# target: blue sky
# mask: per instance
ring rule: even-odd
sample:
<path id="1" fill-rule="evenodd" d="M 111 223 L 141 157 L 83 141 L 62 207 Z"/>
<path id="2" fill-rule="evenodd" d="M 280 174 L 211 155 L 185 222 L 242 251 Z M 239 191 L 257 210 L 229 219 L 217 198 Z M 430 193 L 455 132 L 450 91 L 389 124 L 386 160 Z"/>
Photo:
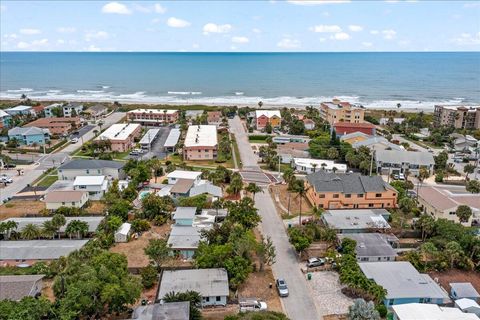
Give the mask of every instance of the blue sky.
<path id="1" fill-rule="evenodd" d="M 363 1 L 331 0 L 293 1 L 137 1 L 122 2 L 94 1 L 0 1 L 1 19 L 0 25 L 1 51 L 287 51 L 480 51 L 480 1 Z"/>

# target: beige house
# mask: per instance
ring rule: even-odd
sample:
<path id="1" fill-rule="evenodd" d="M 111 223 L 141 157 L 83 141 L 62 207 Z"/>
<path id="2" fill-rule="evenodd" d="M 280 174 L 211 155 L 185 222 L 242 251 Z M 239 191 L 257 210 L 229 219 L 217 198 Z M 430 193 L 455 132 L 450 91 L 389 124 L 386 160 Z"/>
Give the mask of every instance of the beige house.
<path id="1" fill-rule="evenodd" d="M 184 160 L 212 160 L 217 158 L 218 143 L 217 140 L 217 129 L 215 125 L 195 125 L 189 127 L 185 138 L 183 150 L 183 156 Z"/>
<path id="2" fill-rule="evenodd" d="M 434 126 L 438 127 L 441 126 L 446 126 L 453 127 L 459 129 L 480 129 L 480 106 L 469 106 L 447 105 L 435 105 L 434 114 Z"/>
<path id="3" fill-rule="evenodd" d="M 120 124 L 114 124 L 105 131 L 98 137 L 94 140 L 109 140 L 111 143 L 111 150 L 114 151 L 123 152 L 127 151 L 132 148 L 135 144 L 134 139 L 141 135 L 141 125 L 132 123 L 122 123 Z"/>
<path id="4" fill-rule="evenodd" d="M 423 186 L 419 188 L 418 195 L 418 202 L 423 212 L 432 216 L 437 219 L 441 218 L 451 220 L 456 222 L 460 222 L 455 212 L 460 205 L 468 205 L 472 210 L 473 215 L 465 225 L 471 225 L 472 221 L 480 222 L 480 195 L 466 192 L 463 187 L 453 186 Z"/>
<path id="5" fill-rule="evenodd" d="M 52 191 L 47 193 L 44 200 L 46 205 L 46 209 L 51 210 L 56 210 L 61 207 L 70 207 L 81 208 L 85 205 L 88 200 L 88 192 L 84 191 Z"/>
<path id="6" fill-rule="evenodd" d="M 333 124 L 338 122 L 357 123 L 364 123 L 364 118 L 365 110 L 362 108 L 353 105 L 348 102 L 342 102 L 339 100 L 335 99 L 331 102 L 327 102 L 321 103 L 320 108 L 320 114 L 322 118 L 330 124 Z"/>

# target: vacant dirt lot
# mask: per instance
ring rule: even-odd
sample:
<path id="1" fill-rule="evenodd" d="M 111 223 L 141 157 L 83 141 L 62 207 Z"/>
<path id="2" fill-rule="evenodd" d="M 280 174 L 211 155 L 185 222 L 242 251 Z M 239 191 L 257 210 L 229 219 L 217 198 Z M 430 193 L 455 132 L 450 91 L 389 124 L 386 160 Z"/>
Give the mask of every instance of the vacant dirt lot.
<path id="1" fill-rule="evenodd" d="M 170 224 L 165 224 L 161 226 L 156 226 L 152 227 L 149 231 L 145 232 L 137 239 L 132 239 L 126 243 L 118 243 L 113 247 L 109 250 L 112 252 L 125 254 L 127 256 L 128 266 L 130 268 L 139 268 L 147 266 L 149 263 L 149 258 L 144 254 L 144 249 L 148 244 L 150 239 L 158 239 L 165 238 L 168 233 L 170 229 Z"/>
<path id="2" fill-rule="evenodd" d="M 279 297 L 275 288 L 275 280 L 273 276 L 272 272 L 270 268 L 266 268 L 266 270 L 262 272 L 257 272 L 251 273 L 244 284 L 242 284 L 238 291 L 239 298 L 256 298 L 266 302 L 268 306 L 268 310 L 272 311 L 276 311 L 283 312 L 281 303 Z M 269 286 L 270 282 L 272 284 L 272 288 L 270 290 Z"/>
<path id="3" fill-rule="evenodd" d="M 480 291 L 480 273 L 476 272 L 453 269 L 448 271 L 438 272 L 430 272 L 429 274 L 433 279 L 437 278 L 442 287 L 450 293 L 450 288 L 449 283 L 456 282 L 470 282 L 479 293 Z"/>
<path id="4" fill-rule="evenodd" d="M 86 208 L 86 212 L 89 214 L 94 215 L 103 214 L 103 213 L 105 209 L 105 204 L 101 201 L 91 201 L 89 206 Z"/>
<path id="5" fill-rule="evenodd" d="M 13 217 L 23 217 L 27 215 L 36 215 L 43 209 L 45 209 L 45 205 L 43 202 L 37 201 L 14 200 L 0 206 L 0 220 L 2 220 Z"/>
<path id="6" fill-rule="evenodd" d="M 282 215 L 286 214 L 289 207 L 289 197 L 290 199 L 290 215 L 297 215 L 300 211 L 300 197 L 295 193 L 287 191 L 287 185 L 277 185 L 269 187 L 272 193 L 273 199 L 277 208 Z M 312 207 L 308 201 L 304 196 L 301 202 L 302 204 L 302 214 L 311 212 Z M 277 202 L 277 198 L 278 199 L 280 203 Z"/>

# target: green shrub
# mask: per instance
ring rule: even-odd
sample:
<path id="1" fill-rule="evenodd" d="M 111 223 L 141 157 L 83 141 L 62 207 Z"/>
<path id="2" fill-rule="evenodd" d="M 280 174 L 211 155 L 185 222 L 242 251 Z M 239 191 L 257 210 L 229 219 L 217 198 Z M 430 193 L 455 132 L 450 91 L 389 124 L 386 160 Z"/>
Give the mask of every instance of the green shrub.
<path id="1" fill-rule="evenodd" d="M 142 269 L 140 273 L 142 285 L 147 289 L 152 288 L 155 283 L 158 277 L 157 270 L 152 264 L 149 264 L 148 266 Z"/>
<path id="2" fill-rule="evenodd" d="M 381 317 L 384 318 L 387 316 L 388 311 L 385 305 L 383 303 L 381 304 L 376 305 L 375 309 L 376 309 Z"/>

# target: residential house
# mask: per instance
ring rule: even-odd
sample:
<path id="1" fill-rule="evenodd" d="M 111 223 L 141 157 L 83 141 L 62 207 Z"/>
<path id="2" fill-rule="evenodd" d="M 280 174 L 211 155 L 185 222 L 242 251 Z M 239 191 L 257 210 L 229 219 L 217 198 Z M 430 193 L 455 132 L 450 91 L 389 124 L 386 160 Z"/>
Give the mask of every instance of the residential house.
<path id="1" fill-rule="evenodd" d="M 190 302 L 186 301 L 182 301 L 180 302 L 156 303 L 152 304 L 144 305 L 137 306 L 134 310 L 131 319 L 140 320 L 190 320 Z"/>
<path id="2" fill-rule="evenodd" d="M 280 135 L 276 136 L 272 136 L 272 142 L 278 145 L 292 143 L 307 143 L 311 140 L 308 136 L 292 135 Z"/>
<path id="3" fill-rule="evenodd" d="M 166 152 L 175 152 L 181 133 L 180 129 L 173 128 L 169 133 L 163 147 Z"/>
<path id="4" fill-rule="evenodd" d="M 372 262 L 395 261 L 397 254 L 393 247 L 394 246 L 398 245 L 399 239 L 392 234 L 374 233 L 346 233 L 337 235 L 340 243 L 345 237 L 356 241 L 356 258 L 358 262 Z"/>
<path id="5" fill-rule="evenodd" d="M 387 292 L 386 297 L 383 302 L 388 307 L 395 305 L 409 303 L 421 303 L 444 304 L 451 302 L 447 292 L 442 288 L 427 274 L 420 274 L 413 266 L 410 262 L 404 261 L 399 261 L 395 262 L 362 262 L 358 265 L 367 278 L 372 280 L 377 284 L 383 287 Z"/>
<path id="6" fill-rule="evenodd" d="M 315 159 L 307 158 L 293 158 L 292 166 L 296 171 L 308 174 L 314 173 L 318 171 L 330 172 L 347 173 L 347 165 L 343 164 L 335 163 L 334 161 L 328 160 Z"/>
<path id="7" fill-rule="evenodd" d="M 331 125 L 337 122 L 350 123 L 363 123 L 364 119 L 365 109 L 362 107 L 350 104 L 349 102 L 342 102 L 335 98 L 332 102 L 327 102 L 321 103 L 320 108 L 320 116 Z"/>
<path id="8" fill-rule="evenodd" d="M 441 307 L 437 305 L 433 304 L 417 303 L 408 303 L 404 304 L 394 305 L 392 307 L 393 312 L 393 316 L 392 320 L 476 320 L 480 319 L 476 316 L 477 315 L 464 313 L 457 308 L 447 307 Z"/>
<path id="9" fill-rule="evenodd" d="M 171 196 L 174 198 L 187 197 L 189 197 L 189 193 L 192 188 L 193 188 L 195 181 L 190 179 L 178 179 L 178 181 L 171 187 L 169 191 Z"/>
<path id="10" fill-rule="evenodd" d="M 172 213 L 172 218 L 175 225 L 191 226 L 193 225 L 193 221 L 195 217 L 197 209 L 196 207 L 177 207 L 175 211 L 175 212 Z"/>
<path id="11" fill-rule="evenodd" d="M 193 180 L 198 184 L 201 180 L 201 172 L 195 171 L 194 171 L 175 170 L 167 174 L 168 184 L 172 185 L 176 184 L 178 180 L 182 179 Z"/>
<path id="12" fill-rule="evenodd" d="M 80 118 L 76 117 L 72 117 L 68 118 L 64 117 L 52 117 L 48 118 L 40 118 L 29 123 L 22 127 L 37 127 L 42 129 L 46 129 L 53 135 L 68 135 L 68 133 L 80 127 L 81 125 Z"/>
<path id="13" fill-rule="evenodd" d="M 55 103 L 45 107 L 43 111 L 46 118 L 59 116 L 63 115 L 63 104 L 59 103 Z M 58 112 L 53 111 L 55 110 L 58 110 Z"/>
<path id="14" fill-rule="evenodd" d="M 345 122 L 337 122 L 333 124 L 333 129 L 338 137 L 340 137 L 344 135 L 356 132 L 360 132 L 364 133 L 368 135 L 375 136 L 376 134 L 376 126 L 370 123 L 366 122 L 355 123 Z"/>
<path id="15" fill-rule="evenodd" d="M 85 113 L 89 114 L 91 118 L 97 119 L 97 118 L 107 114 L 109 108 L 104 105 L 100 104 L 96 104 L 88 108 L 85 112 Z"/>
<path id="16" fill-rule="evenodd" d="M 82 104 L 78 102 L 72 102 L 62 106 L 63 110 L 63 117 L 75 117 L 79 116 L 82 112 L 84 107 L 83 104 Z"/>
<path id="17" fill-rule="evenodd" d="M 448 105 L 435 105 L 434 110 L 434 117 L 433 122 L 434 126 L 438 127 L 443 126 L 453 127 L 457 129 L 480 129 L 480 106 L 470 106 Z"/>
<path id="18" fill-rule="evenodd" d="M 183 225 L 179 225 L 175 224 L 171 226 L 171 231 L 168 238 L 167 243 L 170 248 L 173 255 L 181 257 L 183 259 L 188 260 L 192 259 L 195 252 L 198 248 L 199 243 L 201 239 L 201 235 L 200 233 L 201 229 L 193 226 Z"/>
<path id="19" fill-rule="evenodd" d="M 450 288 L 451 292 L 450 296 L 455 300 L 466 298 L 467 299 L 474 300 L 472 301 L 478 302 L 480 295 L 474 287 L 470 282 L 457 282 L 453 283 L 449 283 Z"/>
<path id="20" fill-rule="evenodd" d="M 314 130 L 315 128 L 315 122 L 311 119 L 305 118 L 302 120 L 304 124 L 305 130 Z"/>
<path id="21" fill-rule="evenodd" d="M 0 301 L 8 300 L 15 301 L 19 301 L 25 297 L 36 297 L 40 295 L 43 288 L 43 284 L 42 280 L 46 275 L 41 274 L 39 275 L 6 275 L 0 276 Z"/>
<path id="22" fill-rule="evenodd" d="M 348 143 L 352 145 L 355 143 L 363 141 L 368 139 L 372 137 L 371 135 L 358 131 L 354 131 L 354 132 L 343 135 L 340 137 L 340 141 Z"/>
<path id="23" fill-rule="evenodd" d="M 208 306 L 215 306 L 219 305 L 224 306 L 227 304 L 227 299 L 229 295 L 228 278 L 227 271 L 222 268 L 214 268 L 210 269 L 198 269 L 176 270 L 164 270 L 160 277 L 157 299 L 161 301 L 169 292 L 176 292 L 180 293 L 190 291 L 196 291 L 201 295 L 202 299 L 201 304 L 203 307 Z"/>
<path id="24" fill-rule="evenodd" d="M 473 319 L 478 320 L 480 316 L 480 306 L 475 300 L 464 298 L 461 299 L 455 300 L 455 305 L 460 311 L 464 313 L 462 316 L 466 316 L 467 315 L 471 317 L 467 319 Z M 464 319 L 462 318 L 457 318 L 454 320 L 459 319 Z"/>
<path id="25" fill-rule="evenodd" d="M 67 256 L 72 252 L 80 249 L 90 240 L 86 239 L 80 240 L 60 239 L 55 239 L 51 240 L 36 240 L 0 241 L 0 266 L 16 266 L 20 265 L 25 266 L 30 266 L 39 261 L 47 262 L 49 261 L 56 260 L 63 256 Z"/>
<path id="26" fill-rule="evenodd" d="M 200 184 L 195 185 L 190 189 L 189 196 L 192 197 L 203 194 L 205 194 L 211 197 L 213 201 L 217 200 L 223 196 L 222 188 L 215 185 L 206 180 L 201 180 Z"/>
<path id="27" fill-rule="evenodd" d="M 352 144 L 353 149 L 357 149 L 363 146 L 375 151 L 382 150 L 384 150 L 405 151 L 406 150 L 402 146 L 389 142 L 386 138 L 378 136 L 374 136 L 365 140 L 356 142 Z"/>
<path id="28" fill-rule="evenodd" d="M 118 179 L 117 180 L 125 179 L 126 175 L 123 169 L 125 163 L 117 161 L 103 160 L 76 159 L 63 163 L 58 169 L 58 180 L 74 180 L 78 176 L 106 176 L 112 180 Z"/>
<path id="29" fill-rule="evenodd" d="M 75 190 L 88 192 L 90 200 L 100 200 L 107 191 L 109 186 L 109 182 L 106 176 L 77 176 L 74 181 L 73 186 Z"/>
<path id="30" fill-rule="evenodd" d="M 268 122 L 273 127 L 271 128 L 280 127 L 281 125 L 281 114 L 279 110 L 256 110 L 255 115 L 255 121 L 257 130 L 261 130 L 265 128 Z"/>
<path id="31" fill-rule="evenodd" d="M 44 110 L 45 106 L 44 106 L 40 104 L 33 106 L 32 107 L 33 111 L 34 111 L 36 116 L 41 116 Z"/>
<path id="32" fill-rule="evenodd" d="M 220 111 L 208 111 L 207 114 L 207 123 L 210 125 L 219 125 L 222 121 L 222 112 Z"/>
<path id="33" fill-rule="evenodd" d="M 128 242 L 130 236 L 132 231 L 131 224 L 125 222 L 120 226 L 116 232 L 115 231 L 114 238 L 116 243 L 123 243 Z"/>
<path id="34" fill-rule="evenodd" d="M 465 205 L 471 208 L 473 214 L 465 224 L 470 225 L 474 222 L 480 222 L 480 197 L 476 194 L 469 193 L 464 188 L 456 186 L 443 186 L 438 185 L 434 186 L 422 186 L 418 188 L 418 202 L 423 213 L 429 214 L 437 219 L 441 218 L 451 220 L 459 223 L 460 221 L 455 212 L 460 205 Z"/>
<path id="35" fill-rule="evenodd" d="M 282 163 L 287 164 L 291 164 L 294 158 L 308 158 L 310 155 L 308 151 L 310 146 L 306 143 L 289 142 L 284 144 L 277 144 L 277 153 L 280 157 Z"/>
<path id="36" fill-rule="evenodd" d="M 195 125 L 189 127 L 186 135 L 182 152 L 184 160 L 212 160 L 217 158 L 218 143 L 217 138 L 217 130 L 216 126 L 212 125 Z"/>
<path id="37" fill-rule="evenodd" d="M 12 116 L 3 110 L 0 110 L 0 129 L 6 128 L 10 128 L 12 124 Z"/>
<path id="38" fill-rule="evenodd" d="M 433 154 L 428 152 L 400 151 L 393 150 L 375 150 L 374 156 L 377 173 L 387 175 L 405 173 L 406 169 L 411 176 L 418 176 L 421 168 L 425 168 L 432 176 L 435 162 L 434 159 Z"/>
<path id="39" fill-rule="evenodd" d="M 105 131 L 98 136 L 95 140 L 109 140 L 111 143 L 111 151 L 125 152 L 134 147 L 135 143 L 135 138 L 139 137 L 141 133 L 141 125 L 132 123 L 122 123 L 120 124 L 114 124 Z"/>
<path id="40" fill-rule="evenodd" d="M 18 116 L 16 115 L 23 116 L 29 115 L 33 116 L 36 116 L 36 114 L 32 106 L 20 105 L 15 107 L 4 109 L 4 111 L 12 116 Z"/>
<path id="41" fill-rule="evenodd" d="M 127 119 L 132 122 L 139 123 L 144 126 L 149 125 L 160 125 L 170 123 L 174 123 L 178 121 L 179 115 L 179 110 L 155 109 L 136 109 L 127 112 Z"/>
<path id="42" fill-rule="evenodd" d="M 364 176 L 357 173 L 331 173 L 320 171 L 307 175 L 305 184 L 307 191 L 306 195 L 312 205 L 325 209 L 360 208 L 392 208 L 396 207 L 397 199 L 397 191 L 379 176 Z"/>
<path id="43" fill-rule="evenodd" d="M 46 209 L 51 210 L 56 210 L 61 207 L 67 207 L 82 208 L 86 203 L 89 199 L 88 192 L 82 191 L 49 191 L 45 196 L 44 201 L 46 205 Z"/>
<path id="44" fill-rule="evenodd" d="M 48 129 L 43 129 L 35 127 L 16 127 L 8 130 L 8 134 L 9 140 L 16 139 L 17 142 L 22 145 L 31 145 L 35 144 L 40 145 L 44 145 L 49 139 L 50 133 Z"/>
<path id="45" fill-rule="evenodd" d="M 460 152 L 467 152 L 478 147 L 479 146 L 478 141 L 478 140 L 473 137 L 469 135 L 467 135 L 460 137 L 456 138 L 454 142 L 453 141 L 454 149 L 455 151 Z"/>
<path id="46" fill-rule="evenodd" d="M 391 117 L 389 118 L 384 117 L 379 119 L 379 124 L 383 126 L 390 124 L 401 124 L 407 119 L 405 118 L 395 118 Z"/>
<path id="47" fill-rule="evenodd" d="M 352 233 L 366 233 L 376 231 L 384 231 L 391 228 L 387 221 L 390 214 L 386 209 L 360 209 L 350 210 L 345 209 L 343 210 L 327 210 L 322 214 L 321 219 L 324 224 L 330 228 L 335 230 L 339 233 L 351 234 Z"/>

